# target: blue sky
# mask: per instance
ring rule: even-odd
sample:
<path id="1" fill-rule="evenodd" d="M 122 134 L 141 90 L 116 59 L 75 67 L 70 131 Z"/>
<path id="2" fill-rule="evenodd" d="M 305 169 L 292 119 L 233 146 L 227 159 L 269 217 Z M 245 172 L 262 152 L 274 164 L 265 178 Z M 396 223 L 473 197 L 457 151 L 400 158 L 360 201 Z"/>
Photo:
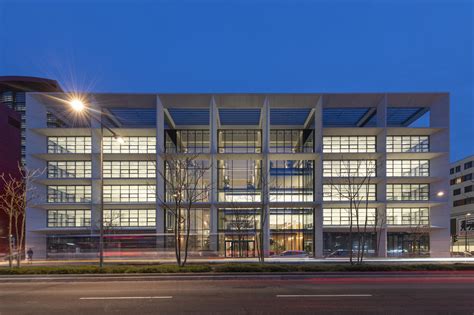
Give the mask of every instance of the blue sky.
<path id="1" fill-rule="evenodd" d="M 197 0 L 141 1 L 106 0 L 100 1 L 48 1 L 0 0 L 0 75 L 29 75 L 55 78 L 68 88 L 107 92 L 339 92 L 442 91 L 451 93 L 451 159 L 456 160 L 474 153 L 474 81 L 473 29 L 474 0 L 369 0 L 285 1 L 256 0 L 201 1 Z"/>

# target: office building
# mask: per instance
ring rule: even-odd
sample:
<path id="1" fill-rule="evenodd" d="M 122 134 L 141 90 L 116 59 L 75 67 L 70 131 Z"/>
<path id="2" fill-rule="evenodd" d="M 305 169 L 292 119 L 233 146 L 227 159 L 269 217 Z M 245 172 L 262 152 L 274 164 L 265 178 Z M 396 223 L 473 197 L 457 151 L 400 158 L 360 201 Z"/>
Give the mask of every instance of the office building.
<path id="1" fill-rule="evenodd" d="M 451 218 L 452 251 L 457 253 L 472 252 L 474 249 L 474 180 L 473 176 L 474 172 L 474 156 L 470 156 L 459 161 L 451 163 L 450 172 L 450 187 L 451 201 L 450 205 L 452 205 Z"/>
<path id="2" fill-rule="evenodd" d="M 176 192 L 170 189 L 175 169 L 170 166 L 171 159 L 193 157 L 193 165 L 206 170 L 195 189 L 201 192 L 199 201 L 193 204 L 190 222 L 191 255 L 231 257 L 255 257 L 258 245 L 257 234 L 263 233 L 263 250 L 268 257 L 292 250 L 305 252 L 316 257 L 347 256 L 350 248 L 358 249 L 354 232 L 363 233 L 366 255 L 383 257 L 418 256 L 444 257 L 449 255 L 449 93 L 275 94 L 85 94 L 82 99 L 89 114 L 79 117 L 71 109 L 72 96 L 61 93 L 28 93 L 26 100 L 26 161 L 30 167 L 48 170 L 35 184 L 40 196 L 27 210 L 27 247 L 33 247 L 39 257 L 84 257 L 96 255 L 99 220 L 103 214 L 107 255 L 137 255 L 153 257 L 173 253 L 173 219 L 166 206 L 172 206 Z M 354 200 L 346 194 L 357 187 L 357 205 L 350 210 Z M 61 125 L 47 125 L 50 115 L 61 121 Z"/>

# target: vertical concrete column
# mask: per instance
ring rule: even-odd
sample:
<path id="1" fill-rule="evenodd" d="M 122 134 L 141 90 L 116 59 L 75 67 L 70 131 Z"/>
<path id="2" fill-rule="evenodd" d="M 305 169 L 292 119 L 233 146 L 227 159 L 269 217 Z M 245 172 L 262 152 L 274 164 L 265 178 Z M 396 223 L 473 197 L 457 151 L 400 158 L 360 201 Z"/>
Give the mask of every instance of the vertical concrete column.
<path id="1" fill-rule="evenodd" d="M 159 96 L 157 94 L 156 99 L 156 169 L 156 223 L 157 245 L 157 249 L 161 249 L 164 248 L 165 242 L 165 215 L 162 203 L 165 199 L 165 181 L 163 177 L 164 171 L 164 158 L 163 158 L 165 151 L 164 108 Z"/>
<path id="2" fill-rule="evenodd" d="M 430 184 L 430 201 L 434 202 L 430 209 L 430 225 L 437 228 L 430 230 L 430 253 L 431 257 L 448 257 L 450 253 L 450 235 L 449 227 L 451 206 L 449 202 L 450 193 L 449 176 L 449 156 L 450 138 L 449 134 L 450 120 L 449 110 L 450 104 L 449 94 L 441 95 L 430 107 L 430 128 L 439 128 L 441 129 L 430 137 L 430 151 L 442 154 L 430 161 L 430 176 L 439 179 Z M 444 196 L 438 196 L 438 192 L 443 192 Z"/>
<path id="3" fill-rule="evenodd" d="M 262 184 L 263 218 L 262 230 L 263 236 L 263 250 L 265 257 L 269 256 L 270 250 L 270 186 L 271 182 L 270 171 L 270 161 L 269 157 L 270 147 L 270 128 L 271 124 L 270 119 L 270 102 L 268 97 L 265 97 L 263 107 L 261 111 L 262 118 L 262 150 L 263 154 L 262 167 Z"/>
<path id="4" fill-rule="evenodd" d="M 323 107 L 324 97 L 322 94 L 315 105 L 314 118 L 314 151 L 315 155 L 314 166 L 314 200 L 316 204 L 313 217 L 314 235 L 313 234 L 314 249 L 313 256 L 316 258 L 323 258 L 323 182 L 323 119 L 322 121 L 323 113 Z"/>
<path id="5" fill-rule="evenodd" d="M 376 118 L 377 126 L 380 130 L 377 135 L 376 150 L 378 154 L 377 165 L 377 177 L 378 181 L 377 188 L 377 199 L 381 204 L 376 210 L 378 214 L 377 231 L 377 255 L 380 257 L 387 257 L 387 236 L 386 213 L 386 187 L 387 183 L 386 172 L 387 155 L 386 148 L 387 126 L 387 113 L 388 101 L 387 94 L 384 94 L 383 98 L 381 99 L 376 108 Z"/>
<path id="6" fill-rule="evenodd" d="M 210 119 L 209 123 L 210 137 L 210 152 L 211 174 L 211 190 L 210 201 L 211 205 L 210 212 L 210 227 L 211 231 L 210 240 L 210 247 L 211 251 L 218 252 L 218 242 L 219 238 L 218 231 L 218 210 L 217 206 L 218 196 L 218 189 L 217 185 L 218 179 L 218 163 L 217 159 L 218 147 L 218 111 L 214 96 L 212 96 L 211 101 L 209 107 Z"/>
<path id="7" fill-rule="evenodd" d="M 101 208 L 101 201 L 103 197 L 102 186 L 102 169 L 103 165 L 101 165 L 100 160 L 103 138 L 101 124 L 101 114 L 102 109 L 100 105 L 96 102 L 94 98 L 90 98 L 88 103 L 88 115 L 90 116 L 91 136 L 91 198 L 92 196 L 91 205 L 91 230 L 95 231 L 98 235 L 100 227 Z"/>
<path id="8" fill-rule="evenodd" d="M 31 170 L 37 169 L 42 170 L 46 168 L 46 161 L 35 157 L 34 154 L 47 153 L 47 137 L 35 132 L 34 128 L 47 128 L 47 110 L 44 104 L 38 99 L 38 95 L 31 93 L 26 93 L 26 163 Z M 27 205 L 26 211 L 25 234 L 25 249 L 33 248 L 35 258 L 42 259 L 46 258 L 47 251 L 46 234 L 35 231 L 47 229 L 47 210 L 35 206 L 47 202 L 47 186 L 37 183 L 32 183 L 33 188 L 38 197 L 31 200 Z M 46 179 L 46 172 L 40 177 Z"/>

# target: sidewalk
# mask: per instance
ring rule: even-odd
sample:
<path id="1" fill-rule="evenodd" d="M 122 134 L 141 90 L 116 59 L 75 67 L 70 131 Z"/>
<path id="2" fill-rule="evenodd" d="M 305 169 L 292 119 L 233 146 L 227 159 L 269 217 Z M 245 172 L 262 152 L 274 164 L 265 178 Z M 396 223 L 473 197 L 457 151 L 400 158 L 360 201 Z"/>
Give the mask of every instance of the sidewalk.
<path id="1" fill-rule="evenodd" d="M 474 263 L 474 257 L 449 257 L 445 258 L 368 258 L 363 261 L 368 264 L 441 264 L 464 263 Z M 349 263 L 349 258 L 329 258 L 325 259 L 305 258 L 266 258 L 265 263 L 294 264 L 342 264 Z M 44 266 L 80 265 L 91 265 L 98 264 L 98 259 L 71 259 L 67 260 L 37 260 L 30 264 L 23 262 L 23 265 Z M 217 258 L 197 258 L 189 259 L 187 263 L 194 264 L 208 264 L 231 263 L 258 263 L 258 259 L 254 258 L 241 258 L 237 259 L 223 258 Z M 104 264 L 175 264 L 174 258 L 158 259 L 106 259 Z M 1 261 L 0 266 L 8 266 L 8 261 Z"/>

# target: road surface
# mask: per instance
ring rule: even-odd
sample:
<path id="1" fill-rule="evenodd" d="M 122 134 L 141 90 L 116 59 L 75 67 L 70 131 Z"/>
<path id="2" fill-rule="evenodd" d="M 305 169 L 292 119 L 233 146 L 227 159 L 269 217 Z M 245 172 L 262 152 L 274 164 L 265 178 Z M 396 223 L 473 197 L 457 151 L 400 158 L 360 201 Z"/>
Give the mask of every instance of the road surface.
<path id="1" fill-rule="evenodd" d="M 0 280 L 0 314 L 140 314 L 283 314 L 449 314 L 474 314 L 474 273 L 443 273 L 435 272 L 415 275 L 386 273 L 375 275 L 345 275 L 301 277 L 284 280 L 259 277 L 248 279 L 220 280 L 142 280 L 138 279 L 125 281 L 111 279 L 76 281 L 71 277 L 66 281 L 38 280 L 31 281 L 23 277 L 21 281 L 7 282 Z"/>

